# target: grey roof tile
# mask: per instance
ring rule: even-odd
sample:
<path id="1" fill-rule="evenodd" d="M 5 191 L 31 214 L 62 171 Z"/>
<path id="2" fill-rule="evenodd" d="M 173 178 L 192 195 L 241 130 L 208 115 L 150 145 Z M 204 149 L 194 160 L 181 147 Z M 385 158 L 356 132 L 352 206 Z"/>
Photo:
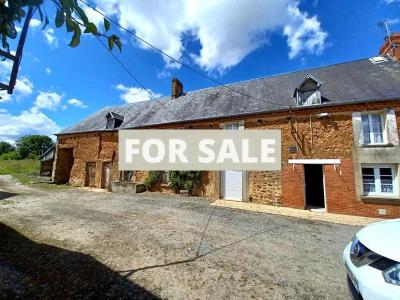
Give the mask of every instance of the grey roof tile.
<path id="1" fill-rule="evenodd" d="M 152 125 L 165 124 L 183 121 L 190 121 L 273 111 L 280 110 L 285 107 L 267 102 L 273 102 L 288 106 L 294 104 L 293 92 L 305 75 L 310 74 L 322 81 L 321 92 L 327 103 L 331 105 L 365 101 L 370 101 L 400 98 L 400 63 L 390 60 L 376 64 L 372 63 L 368 58 L 355 61 L 317 68 L 261 78 L 230 84 L 229 87 L 252 96 L 246 97 L 220 86 L 190 92 L 185 95 L 173 100 L 169 97 L 135 103 L 107 107 L 97 112 L 91 116 L 75 125 L 63 130 L 58 134 L 105 130 L 106 121 L 105 117 L 109 111 L 122 115 L 125 120 L 119 129 L 136 128 Z M 257 100 L 252 97 L 264 99 Z"/>

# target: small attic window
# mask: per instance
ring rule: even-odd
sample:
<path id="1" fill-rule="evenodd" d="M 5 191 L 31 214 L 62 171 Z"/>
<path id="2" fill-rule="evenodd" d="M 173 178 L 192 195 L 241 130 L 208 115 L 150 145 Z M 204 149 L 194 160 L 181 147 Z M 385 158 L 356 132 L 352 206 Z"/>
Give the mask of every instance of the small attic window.
<path id="1" fill-rule="evenodd" d="M 118 114 L 113 112 L 109 112 L 106 116 L 107 121 L 106 124 L 106 129 L 114 129 L 119 128 L 122 124 L 124 120 L 124 117 Z"/>
<path id="2" fill-rule="evenodd" d="M 311 75 L 307 74 L 296 88 L 293 96 L 295 97 L 297 106 L 304 106 L 317 105 L 321 104 L 321 95 L 320 88 L 323 83 Z"/>

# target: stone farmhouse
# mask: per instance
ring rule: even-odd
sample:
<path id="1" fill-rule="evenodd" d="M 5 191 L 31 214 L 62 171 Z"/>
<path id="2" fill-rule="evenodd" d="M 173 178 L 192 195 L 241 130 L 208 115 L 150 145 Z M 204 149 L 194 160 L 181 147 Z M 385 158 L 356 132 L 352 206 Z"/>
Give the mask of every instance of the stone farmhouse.
<path id="1" fill-rule="evenodd" d="M 172 79 L 172 95 L 161 99 L 104 108 L 86 119 L 58 134 L 53 173 L 54 182 L 101 188 L 108 188 L 112 182 L 142 183 L 147 175 L 144 171 L 118 172 L 118 129 L 158 128 L 163 129 L 280 129 L 282 138 L 282 171 L 213 171 L 203 172 L 201 185 L 196 193 L 202 196 L 304 209 L 316 209 L 333 213 L 380 217 L 400 217 L 400 148 L 399 144 L 400 106 L 400 34 L 393 34 L 390 39 L 386 39 L 380 51 L 380 56 L 230 84 L 228 89 L 222 86 L 184 93 L 183 85 L 178 79 Z M 167 172 L 162 172 L 161 182 L 156 189 L 162 192 L 171 193 Z"/>

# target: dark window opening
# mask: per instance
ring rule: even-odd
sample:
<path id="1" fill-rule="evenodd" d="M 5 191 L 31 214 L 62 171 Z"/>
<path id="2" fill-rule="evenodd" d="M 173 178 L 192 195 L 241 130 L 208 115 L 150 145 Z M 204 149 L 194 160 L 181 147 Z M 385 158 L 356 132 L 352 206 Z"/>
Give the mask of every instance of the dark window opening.
<path id="1" fill-rule="evenodd" d="M 120 174 L 120 181 L 123 182 L 132 182 L 133 180 L 133 176 L 134 172 L 132 171 L 121 171 Z"/>
<path id="2" fill-rule="evenodd" d="M 167 171 L 161 171 L 160 173 L 160 177 L 161 183 L 166 184 L 170 183 L 169 182 L 169 172 Z"/>
<path id="3" fill-rule="evenodd" d="M 319 80 L 308 74 L 303 79 L 300 84 L 296 88 L 294 94 L 297 106 L 304 106 L 317 105 L 322 103 L 322 100 L 320 88 L 322 84 Z"/>
<path id="4" fill-rule="evenodd" d="M 122 124 L 124 120 L 124 117 L 118 114 L 113 112 L 109 112 L 106 116 L 107 121 L 106 125 L 106 129 L 114 129 L 119 128 Z"/>

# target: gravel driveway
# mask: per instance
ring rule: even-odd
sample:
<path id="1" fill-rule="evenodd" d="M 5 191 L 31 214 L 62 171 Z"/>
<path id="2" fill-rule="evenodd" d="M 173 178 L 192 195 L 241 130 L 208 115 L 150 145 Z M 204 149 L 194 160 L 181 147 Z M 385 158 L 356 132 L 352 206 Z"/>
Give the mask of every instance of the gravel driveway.
<path id="1" fill-rule="evenodd" d="M 210 206 L 206 199 L 174 197 L 156 194 L 143 194 L 132 196 L 102 192 L 92 192 L 75 189 L 33 192 L 29 189 L 23 190 L 24 195 L 13 189 L 14 194 L 0 193 L 0 270 L 0 297 L 79 298 L 122 298 L 221 299 L 235 298 L 294 299 L 348 299 L 344 269 L 341 262 L 341 251 L 359 228 L 354 226 L 333 224 Z M 6 189 L 5 179 L 0 178 L 0 188 Z"/>

